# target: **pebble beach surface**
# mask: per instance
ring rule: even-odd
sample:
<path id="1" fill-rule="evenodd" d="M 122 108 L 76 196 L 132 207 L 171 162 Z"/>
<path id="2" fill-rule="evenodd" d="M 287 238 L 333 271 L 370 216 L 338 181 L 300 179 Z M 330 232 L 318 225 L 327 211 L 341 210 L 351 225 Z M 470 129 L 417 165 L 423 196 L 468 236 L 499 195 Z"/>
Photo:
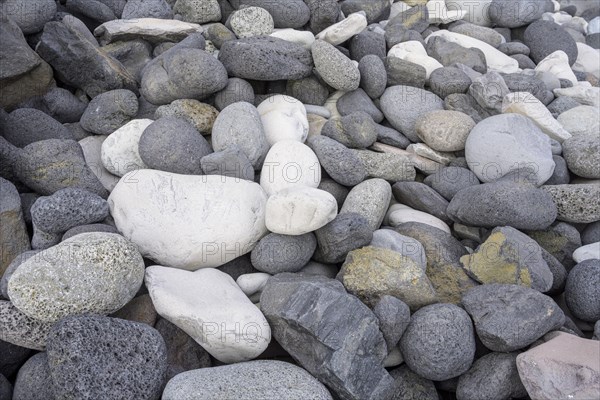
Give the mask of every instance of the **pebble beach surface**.
<path id="1" fill-rule="evenodd" d="M 599 399 L 600 395 L 600 6 L 596 0 L 119 0 L 0 0 L 0 400 L 514 400 Z"/>

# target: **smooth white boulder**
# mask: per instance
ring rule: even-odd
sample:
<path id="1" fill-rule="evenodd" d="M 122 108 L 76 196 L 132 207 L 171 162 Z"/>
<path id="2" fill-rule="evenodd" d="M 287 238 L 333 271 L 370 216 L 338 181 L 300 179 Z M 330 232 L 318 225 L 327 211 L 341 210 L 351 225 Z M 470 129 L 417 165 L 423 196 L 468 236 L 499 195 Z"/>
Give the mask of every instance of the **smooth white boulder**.
<path id="1" fill-rule="evenodd" d="M 261 102 L 257 109 L 260 116 L 268 143 L 272 145 L 279 141 L 286 140 L 295 140 L 300 142 L 304 142 L 308 135 L 308 131 L 309 127 L 306 110 L 302 102 L 290 96 L 282 95 L 278 94 L 270 97 Z"/>
<path id="2" fill-rule="evenodd" d="M 145 282 L 157 313 L 187 333 L 208 352 L 221 362 L 230 363 L 250 360 L 258 356 L 265 350 L 271 339 L 270 327 L 263 314 L 248 298 L 229 275 L 215 269 L 205 269 L 192 272 L 157 265 L 146 268 Z"/>
<path id="3" fill-rule="evenodd" d="M 412 208 L 402 204 L 395 204 L 390 207 L 386 216 L 387 224 L 392 227 L 396 227 L 403 223 L 412 222 L 417 222 L 429 225 L 442 230 L 448 233 L 451 233 L 449 226 L 438 218 L 432 215 Z"/>
<path id="4" fill-rule="evenodd" d="M 480 0 L 476 1 L 470 0 L 446 0 L 446 6 L 449 11 L 466 11 L 466 14 L 463 19 L 474 24 L 482 26 L 490 27 L 492 26 L 492 22 L 489 17 L 489 10 L 491 6 L 492 0 Z"/>
<path id="5" fill-rule="evenodd" d="M 515 170 L 527 170 L 530 178 L 534 179 L 537 185 L 541 185 L 552 176 L 555 166 L 552 155 L 550 138 L 540 130 L 532 120 L 522 115 L 510 113 L 492 116 L 481 121 L 471 131 L 467 139 L 465 147 L 465 156 L 469 167 L 482 182 L 490 182 L 498 179 Z"/>
<path id="6" fill-rule="evenodd" d="M 344 19 L 328 27 L 316 35 L 316 39 L 321 39 L 333 45 L 339 45 L 353 36 L 363 31 L 367 26 L 367 20 L 363 11 L 351 14 Z"/>
<path id="7" fill-rule="evenodd" d="M 421 43 L 417 41 L 408 41 L 406 42 L 398 43 L 391 48 L 388 53 L 388 57 L 395 57 L 423 66 L 426 71 L 426 79 L 428 79 L 433 71 L 439 68 L 443 68 L 443 65 L 433 58 L 429 56 Z"/>
<path id="8" fill-rule="evenodd" d="M 102 144 L 108 136 L 98 135 L 91 135 L 80 140 L 79 143 L 83 151 L 85 162 L 104 187 L 109 191 L 111 191 L 121 178 L 109 172 L 104 166 L 101 159 L 101 152 Z"/>
<path id="9" fill-rule="evenodd" d="M 301 235 L 318 229 L 330 222 L 336 217 L 338 209 L 336 200 L 331 194 L 323 190 L 309 187 L 292 187 L 294 188 L 284 189 L 269 197 L 266 206 L 266 215 L 265 219 L 267 229 L 271 232 L 288 235 Z"/>
<path id="10" fill-rule="evenodd" d="M 312 44 L 315 40 L 315 36 L 309 31 L 302 31 L 289 28 L 284 29 L 275 29 L 269 36 L 275 37 L 294 43 L 298 44 L 310 50 Z"/>
<path id="11" fill-rule="evenodd" d="M 562 125 L 554 118 L 549 110 L 534 95 L 529 92 L 514 92 L 508 94 L 503 98 L 502 109 L 502 113 L 514 113 L 523 115 L 530 118 L 542 131 L 551 138 L 561 143 L 565 140 L 571 137 L 570 133 L 564 129 Z"/>
<path id="12" fill-rule="evenodd" d="M 592 48 L 592 47 L 584 43 L 576 43 L 578 50 L 578 56 L 576 61 L 572 67 L 574 71 L 589 73 L 593 74 L 596 78 L 600 78 L 600 50 Z"/>
<path id="13" fill-rule="evenodd" d="M 256 244 L 267 232 L 265 225 L 265 209 L 267 197 L 259 184 L 245 180 L 217 175 L 199 176 L 181 175 L 155 170 L 138 170 L 125 175 L 113 190 L 108 200 L 111 214 L 119 231 L 138 246 L 143 255 L 163 265 L 189 270 L 219 266 L 252 250 Z"/>
<path id="14" fill-rule="evenodd" d="M 318 187 L 321 180 L 321 167 L 318 159 L 315 153 L 307 146 L 300 142 L 292 140 L 284 140 L 274 144 L 269 151 L 266 157 L 261 171 L 260 184 L 267 194 L 271 195 L 283 189 L 298 186 Z"/>
<path id="15" fill-rule="evenodd" d="M 244 293 L 248 296 L 250 296 L 261 291 L 262 291 L 271 275 L 267 273 L 260 272 L 254 273 L 243 274 L 238 277 L 236 283 Z"/>
<path id="16" fill-rule="evenodd" d="M 573 72 L 569 63 L 567 54 L 563 50 L 558 50 L 546 56 L 543 60 L 539 62 L 534 71 L 543 72 L 549 72 L 559 79 L 566 79 L 575 84 L 577 82 L 577 78 Z"/>
<path id="17" fill-rule="evenodd" d="M 469 36 L 445 30 L 439 30 L 429 35 L 425 40 L 427 42 L 433 37 L 441 37 L 450 42 L 455 43 L 463 47 L 468 48 L 474 47 L 480 49 L 483 53 L 486 59 L 488 71 L 495 71 L 501 73 L 514 73 L 520 71 L 518 64 L 518 61 L 508 56 L 487 43 Z"/>
<path id="18" fill-rule="evenodd" d="M 576 249 L 573 253 L 572 257 L 575 262 L 578 263 L 588 259 L 600 259 L 600 242 L 591 243 L 580 247 Z"/>
<path id="19" fill-rule="evenodd" d="M 131 171 L 148 168 L 143 161 L 139 153 L 139 141 L 145 129 L 155 121 L 148 119 L 137 119 L 129 122 L 108 136 L 102 144 L 101 151 L 101 159 L 104 166 L 109 172 L 120 177 Z"/>

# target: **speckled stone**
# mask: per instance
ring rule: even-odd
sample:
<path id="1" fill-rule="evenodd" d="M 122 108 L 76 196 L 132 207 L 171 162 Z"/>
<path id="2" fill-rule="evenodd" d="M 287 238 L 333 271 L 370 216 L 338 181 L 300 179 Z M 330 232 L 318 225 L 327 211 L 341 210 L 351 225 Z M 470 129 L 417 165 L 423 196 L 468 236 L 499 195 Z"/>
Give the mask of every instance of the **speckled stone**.
<path id="1" fill-rule="evenodd" d="M 358 67 L 347 57 L 332 45 L 322 40 L 316 40 L 313 44 L 311 48 L 316 70 L 326 83 L 338 90 L 347 91 L 354 90 L 359 87 L 360 79 L 360 73 Z"/>

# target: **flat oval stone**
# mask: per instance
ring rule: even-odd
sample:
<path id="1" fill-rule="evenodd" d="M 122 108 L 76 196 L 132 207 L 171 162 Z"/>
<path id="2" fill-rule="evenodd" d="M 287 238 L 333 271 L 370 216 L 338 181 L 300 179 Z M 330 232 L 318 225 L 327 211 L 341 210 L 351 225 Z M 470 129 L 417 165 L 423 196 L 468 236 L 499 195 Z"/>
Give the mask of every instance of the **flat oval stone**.
<path id="1" fill-rule="evenodd" d="M 152 170 L 139 170 L 124 176 L 114 189 L 108 201 L 112 216 L 119 231 L 136 244 L 144 256 L 171 267 L 192 270 L 209 267 L 216 267 L 251 251 L 260 238 L 267 233 L 265 226 L 265 213 L 266 195 L 260 185 L 254 182 L 216 175 L 201 176 L 181 175 Z"/>
<path id="2" fill-rule="evenodd" d="M 316 135 L 308 139 L 307 143 L 316 154 L 322 166 L 332 179 L 345 186 L 353 186 L 363 181 L 367 177 L 367 172 L 360 158 L 342 144 L 326 136 Z"/>
<path id="3" fill-rule="evenodd" d="M 14 305 L 28 316 L 44 322 L 53 322 L 70 315 L 86 313 L 109 314 L 118 310 L 133 298 L 142 284 L 144 269 L 144 263 L 134 244 L 117 234 L 96 232 L 81 234 L 66 240 L 55 246 L 43 251 L 22 263 L 14 273 L 8 283 L 8 293 Z"/>
<path id="4" fill-rule="evenodd" d="M 322 40 L 318 40 L 313 43 L 311 48 L 316 70 L 325 82 L 337 90 L 348 91 L 355 90 L 359 87 L 360 81 L 360 73 L 358 67 L 348 58 L 332 45 Z"/>

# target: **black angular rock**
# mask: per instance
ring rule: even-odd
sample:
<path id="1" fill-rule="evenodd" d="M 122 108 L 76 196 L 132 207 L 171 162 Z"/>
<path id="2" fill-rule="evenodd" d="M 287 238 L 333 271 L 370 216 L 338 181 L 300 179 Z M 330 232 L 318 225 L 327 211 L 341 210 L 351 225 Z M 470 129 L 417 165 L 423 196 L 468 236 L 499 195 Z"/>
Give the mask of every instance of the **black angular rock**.
<path id="1" fill-rule="evenodd" d="M 323 227 L 315 231 L 318 245 L 315 255 L 315 260 L 326 263 L 336 263 L 344 261 L 348 252 L 367 245 L 371 242 L 373 234 L 368 222 L 364 217 L 356 213 L 343 213 L 336 216 L 336 218 Z"/>

